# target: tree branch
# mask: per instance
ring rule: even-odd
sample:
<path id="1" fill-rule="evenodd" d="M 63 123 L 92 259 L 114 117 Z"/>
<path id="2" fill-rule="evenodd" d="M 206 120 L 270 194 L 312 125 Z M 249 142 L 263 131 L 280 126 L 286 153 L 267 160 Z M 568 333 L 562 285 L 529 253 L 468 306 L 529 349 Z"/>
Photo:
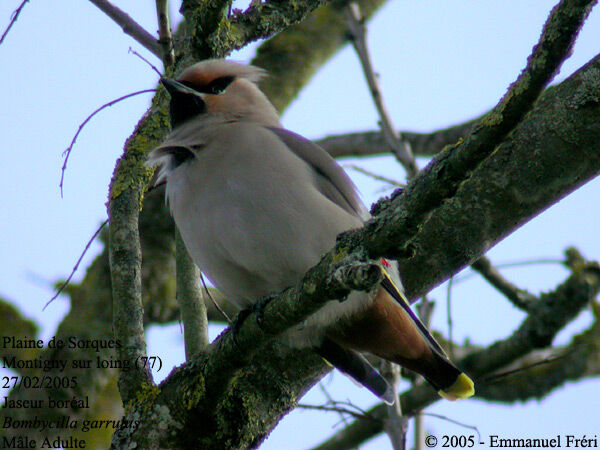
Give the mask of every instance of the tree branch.
<path id="1" fill-rule="evenodd" d="M 124 33 L 127 34 L 133 38 L 140 44 L 153 54 L 159 58 L 162 56 L 161 47 L 155 37 L 147 31 L 127 14 L 116 6 L 111 3 L 107 0 L 89 0 L 101 10 L 123 29 Z"/>
<path id="2" fill-rule="evenodd" d="M 200 281 L 200 272 L 188 252 L 178 230 L 176 228 L 176 267 L 177 297 L 180 308 L 179 308 L 183 324 L 186 361 L 189 361 L 192 357 L 205 349 L 209 344 L 207 311 L 202 294 L 202 289 Z"/>
<path id="3" fill-rule="evenodd" d="M 175 64 L 175 55 L 174 51 L 171 27 L 170 23 L 168 6 L 169 4 L 168 0 L 156 0 L 156 6 L 159 29 L 159 37 L 158 44 L 160 45 L 163 64 L 165 71 Z"/>
<path id="4" fill-rule="evenodd" d="M 500 272 L 491 264 L 490 260 L 483 256 L 474 262 L 471 266 L 474 270 L 481 274 L 483 278 L 509 299 L 513 305 L 524 311 L 528 311 L 536 299 L 536 297 L 527 291 L 519 288 L 502 276 Z"/>
<path id="5" fill-rule="evenodd" d="M 346 8 L 346 14 L 352 38 L 352 42 L 360 61 L 372 97 L 380 118 L 380 126 L 382 134 L 387 144 L 406 170 L 409 179 L 413 178 L 418 174 L 419 170 L 409 145 L 402 137 L 394 126 L 391 118 L 387 110 L 377 77 L 374 71 L 366 39 L 366 28 L 359 11 L 359 7 L 357 3 L 351 2 Z"/>
<path id="6" fill-rule="evenodd" d="M 381 132 L 375 131 L 362 132 L 328 136 L 315 142 L 335 158 L 350 157 L 363 157 L 386 154 L 387 150 L 385 142 Z M 481 119 L 477 118 L 448 128 L 428 133 L 418 133 L 406 131 L 399 132 L 410 145 L 416 156 L 433 156 L 443 150 L 446 146 L 454 144 L 465 137 Z"/>
<path id="7" fill-rule="evenodd" d="M 109 206 L 109 254 L 113 300 L 113 330 L 121 345 L 117 352 L 120 361 L 127 361 L 134 366 L 128 371 L 119 371 L 119 388 L 124 404 L 131 400 L 148 385 L 153 385 L 151 374 L 147 366 L 140 367 L 139 363 L 146 354 L 146 347 L 143 324 L 142 287 L 141 275 L 142 270 L 138 220 L 142 189 L 150 180 L 152 171 L 143 166 L 148 142 L 147 136 L 157 136 L 159 140 L 167 128 L 167 112 L 158 108 L 154 114 L 147 114 L 138 125 L 140 133 L 132 136 L 125 144 L 125 153 L 118 163 L 112 179 Z M 154 100 L 164 100 L 164 92 L 162 98 L 158 94 Z M 158 145 L 158 141 L 150 142 Z"/>
<path id="8" fill-rule="evenodd" d="M 183 2 L 182 11 L 186 19 L 186 25 L 190 28 L 189 35 L 194 36 L 204 36 L 204 39 L 194 39 L 191 43 L 191 52 L 194 59 L 206 59 L 212 57 L 223 57 L 233 50 L 238 49 L 256 40 L 267 38 L 292 25 L 303 20 L 307 15 L 318 7 L 326 3 L 326 0 L 308 0 L 294 1 L 288 0 L 280 1 L 272 0 L 264 2 L 252 2 L 248 9 L 242 13 L 236 12 L 230 19 L 226 17 L 225 11 L 229 1 L 219 0 L 215 2 L 199 2 L 192 0 Z"/>

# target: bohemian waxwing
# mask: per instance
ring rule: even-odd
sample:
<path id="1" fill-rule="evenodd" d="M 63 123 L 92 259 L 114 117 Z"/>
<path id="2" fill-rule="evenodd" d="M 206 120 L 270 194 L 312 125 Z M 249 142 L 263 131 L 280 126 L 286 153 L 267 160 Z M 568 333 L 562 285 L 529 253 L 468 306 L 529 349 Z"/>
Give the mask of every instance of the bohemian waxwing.
<path id="1" fill-rule="evenodd" d="M 166 181 L 166 196 L 172 214 L 189 252 L 200 269 L 228 299 L 243 308 L 251 306 L 264 296 L 280 292 L 293 285 L 334 246 L 337 234 L 362 226 L 369 216 L 352 183 L 340 166 L 319 146 L 281 127 L 277 112 L 256 84 L 265 75 L 262 69 L 223 60 L 208 60 L 192 65 L 177 80 L 160 80 L 171 96 L 170 111 L 172 131 L 163 143 L 150 153 L 150 163 L 159 166 L 158 182 Z M 294 347 L 311 347 L 326 360 L 389 403 L 395 401 L 386 382 L 358 352 L 369 352 L 415 371 L 425 377 L 443 397 L 453 400 L 470 396 L 474 393 L 472 381 L 453 365 L 440 347 L 412 311 L 401 291 L 396 265 L 384 261 L 388 271 L 376 294 L 354 292 L 344 301 L 331 301 L 300 325 L 284 334 L 282 339 Z"/>

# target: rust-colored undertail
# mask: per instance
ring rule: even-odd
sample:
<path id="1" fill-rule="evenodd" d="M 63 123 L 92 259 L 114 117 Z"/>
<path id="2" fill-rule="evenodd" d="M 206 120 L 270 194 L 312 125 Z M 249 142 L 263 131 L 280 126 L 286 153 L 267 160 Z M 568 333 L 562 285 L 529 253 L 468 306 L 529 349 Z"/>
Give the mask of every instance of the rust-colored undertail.
<path id="1" fill-rule="evenodd" d="M 427 329 L 413 312 L 405 298 L 386 275 L 370 307 L 347 324 L 329 331 L 328 337 L 344 347 L 364 352 L 368 352 L 401 365 L 422 375 L 438 392 L 441 396 L 450 400 L 470 397 L 474 392 L 473 382 L 452 363 Z"/>

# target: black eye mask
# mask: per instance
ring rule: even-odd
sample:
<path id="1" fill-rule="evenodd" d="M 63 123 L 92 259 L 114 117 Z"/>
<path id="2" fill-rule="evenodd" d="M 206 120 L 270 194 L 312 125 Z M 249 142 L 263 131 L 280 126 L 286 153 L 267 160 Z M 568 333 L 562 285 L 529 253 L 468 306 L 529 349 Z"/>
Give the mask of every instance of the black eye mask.
<path id="1" fill-rule="evenodd" d="M 217 95 L 225 91 L 228 86 L 234 81 L 235 77 L 233 76 L 223 76 L 213 80 L 209 83 L 205 85 L 200 86 L 194 83 L 186 81 L 182 81 L 181 83 L 190 88 L 198 92 L 208 94 Z"/>

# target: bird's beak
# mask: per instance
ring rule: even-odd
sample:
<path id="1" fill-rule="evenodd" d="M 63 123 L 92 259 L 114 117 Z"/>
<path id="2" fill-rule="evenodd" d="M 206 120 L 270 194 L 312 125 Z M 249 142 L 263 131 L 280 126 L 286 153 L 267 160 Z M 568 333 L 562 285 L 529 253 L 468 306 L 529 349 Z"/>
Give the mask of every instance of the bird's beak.
<path id="1" fill-rule="evenodd" d="M 192 89 L 177 81 L 173 79 L 165 78 L 161 78 L 160 81 L 161 83 L 166 89 L 172 97 L 177 94 L 188 94 L 199 95 L 199 93 Z"/>

